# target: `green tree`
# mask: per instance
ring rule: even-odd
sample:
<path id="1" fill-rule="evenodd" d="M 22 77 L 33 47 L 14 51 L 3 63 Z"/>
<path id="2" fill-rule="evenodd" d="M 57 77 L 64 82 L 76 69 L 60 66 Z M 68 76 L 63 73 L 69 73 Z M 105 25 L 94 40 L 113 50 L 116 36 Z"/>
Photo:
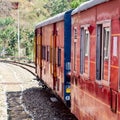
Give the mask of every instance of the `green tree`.
<path id="1" fill-rule="evenodd" d="M 10 36 L 10 39 L 8 45 L 8 49 L 6 50 L 9 55 L 14 55 L 15 56 L 17 49 L 16 45 L 17 47 L 17 33 L 14 31 L 13 30 Z"/>
<path id="2" fill-rule="evenodd" d="M 26 55 L 28 58 L 32 58 L 33 54 L 33 53 L 34 49 L 33 51 L 34 45 L 33 47 L 34 43 L 33 45 L 34 39 L 34 31 L 27 29 L 22 29 L 21 32 L 21 47 L 25 49 L 26 53 Z"/>
<path id="3" fill-rule="evenodd" d="M 0 40 L 1 46 L 0 44 L 1 51 L 4 51 L 4 52 L 3 56 L 5 53 L 5 51 L 9 46 L 9 43 L 11 39 L 11 36 L 14 36 L 10 34 L 14 31 L 14 30 L 12 26 L 12 25 L 14 22 L 14 20 L 13 19 L 8 17 L 9 18 L 4 18 L 6 19 L 2 18 L 0 20 Z M 10 52 L 9 53 L 11 52 L 7 51 L 6 52 Z"/>
<path id="4" fill-rule="evenodd" d="M 57 14 L 65 11 L 69 9 L 70 9 L 70 2 L 67 0 L 48 0 L 48 1 L 45 5 L 44 7 L 47 9 L 51 17 L 52 16 L 53 16 Z"/>
<path id="5" fill-rule="evenodd" d="M 70 4 L 71 5 L 71 9 L 72 7 L 73 9 L 77 7 L 82 3 L 86 1 L 89 1 L 87 0 L 72 0 Z"/>

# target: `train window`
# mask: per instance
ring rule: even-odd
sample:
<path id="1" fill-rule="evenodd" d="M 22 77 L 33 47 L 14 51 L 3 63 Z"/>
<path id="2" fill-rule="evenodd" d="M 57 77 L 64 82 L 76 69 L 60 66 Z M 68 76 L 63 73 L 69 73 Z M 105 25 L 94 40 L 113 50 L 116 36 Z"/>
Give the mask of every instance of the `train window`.
<path id="1" fill-rule="evenodd" d="M 74 58 L 73 63 L 73 68 L 75 72 L 76 70 L 76 42 L 74 42 L 74 56 L 73 60 Z"/>
<path id="2" fill-rule="evenodd" d="M 98 80 L 102 80 L 105 84 L 109 84 L 110 75 L 109 75 L 110 73 L 109 72 L 110 66 L 109 62 L 110 64 L 110 58 L 109 54 L 110 48 L 110 28 L 109 24 L 98 24 L 97 27 L 97 35 L 96 50 L 96 79 Z"/>
<path id="3" fill-rule="evenodd" d="M 83 27 L 82 29 L 81 27 L 81 32 L 80 47 L 80 73 L 82 74 L 85 73 L 89 78 L 89 72 L 90 68 L 89 70 L 90 64 L 89 49 L 90 39 L 90 35 L 88 29 Z"/>
<path id="4" fill-rule="evenodd" d="M 102 48 L 101 50 L 102 46 L 102 24 L 98 25 L 97 26 L 97 35 L 96 48 L 96 78 L 97 80 L 101 80 L 101 60 Z"/>
<path id="5" fill-rule="evenodd" d="M 45 60 L 46 58 L 46 47 L 44 46 L 42 46 L 42 59 Z"/>
<path id="6" fill-rule="evenodd" d="M 85 56 L 88 56 L 89 54 L 89 40 L 90 36 L 89 38 L 89 32 L 87 31 L 85 31 Z"/>
<path id="7" fill-rule="evenodd" d="M 90 63 L 89 50 L 90 39 L 90 35 L 88 30 L 85 30 L 85 39 L 84 43 L 85 41 L 84 46 L 85 44 L 84 49 L 84 54 L 85 52 L 84 58 L 85 56 L 84 61 L 84 70 L 86 71 L 84 71 L 87 75 L 88 77 L 89 75 L 89 71 Z"/>
<path id="8" fill-rule="evenodd" d="M 77 28 L 74 28 L 74 39 L 77 39 Z"/>
<path id="9" fill-rule="evenodd" d="M 44 60 L 46 60 L 46 46 L 44 46 Z"/>
<path id="10" fill-rule="evenodd" d="M 103 27 L 103 41 L 102 52 L 103 50 L 102 55 L 102 76 L 101 76 L 103 80 L 104 80 L 108 81 L 109 79 L 109 66 L 110 68 L 109 63 L 109 59 L 110 61 L 109 57 L 109 53 L 110 49 L 109 51 L 110 42 L 109 44 L 110 40 L 110 28 L 108 27 Z"/>
<path id="11" fill-rule="evenodd" d="M 83 74 L 84 72 L 84 46 L 85 48 L 84 44 L 85 32 L 84 28 L 81 28 L 81 32 L 80 45 L 80 73 Z"/>
<path id="12" fill-rule="evenodd" d="M 109 53 L 108 49 L 109 51 L 109 45 L 110 33 L 109 28 L 104 28 L 104 59 L 108 59 L 108 51 Z"/>
<path id="13" fill-rule="evenodd" d="M 44 59 L 44 47 L 42 45 L 42 59 Z"/>
<path id="14" fill-rule="evenodd" d="M 49 61 L 49 46 L 47 46 L 47 61 Z"/>
<path id="15" fill-rule="evenodd" d="M 61 50 L 62 49 L 58 48 L 58 66 L 61 66 Z"/>
<path id="16" fill-rule="evenodd" d="M 36 50 L 37 48 L 37 64 L 39 64 L 39 59 L 38 61 L 39 57 L 39 46 L 38 44 Z"/>

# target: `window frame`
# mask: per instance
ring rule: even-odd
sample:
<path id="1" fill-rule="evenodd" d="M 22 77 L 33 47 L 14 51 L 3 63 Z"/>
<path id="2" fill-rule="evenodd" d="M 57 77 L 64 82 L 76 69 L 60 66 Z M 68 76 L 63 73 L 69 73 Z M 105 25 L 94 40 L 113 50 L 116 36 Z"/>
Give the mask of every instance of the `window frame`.
<path id="1" fill-rule="evenodd" d="M 80 75 L 85 76 L 87 78 L 91 77 L 90 76 L 90 34 L 88 28 L 90 26 L 88 23 L 87 25 L 82 25 L 81 28 L 80 32 L 81 30 L 80 44 Z M 88 57 L 88 73 L 85 72 L 85 61 L 85 57 Z M 86 43 L 86 41 L 86 34 L 88 34 L 88 38 Z M 87 42 L 87 48 L 85 47 L 86 45 Z M 87 49 L 87 53 L 86 55 L 86 51 Z M 81 47 L 84 46 L 83 48 Z M 84 58 L 82 58 L 83 56 Z M 82 59 L 84 60 L 81 60 Z"/>
<path id="2" fill-rule="evenodd" d="M 50 59 L 50 55 L 49 46 L 45 46 L 47 47 L 47 58 L 46 59 L 48 63 Z"/>
<path id="3" fill-rule="evenodd" d="M 110 70 L 111 56 L 111 51 L 110 53 L 111 49 L 110 47 L 111 45 L 111 20 L 103 20 L 105 21 L 100 21 L 95 24 L 98 25 L 102 25 L 102 37 L 101 35 L 102 39 L 102 43 L 101 58 L 101 76 L 100 74 L 101 78 L 102 79 L 98 80 L 96 78 L 96 82 L 99 84 L 103 84 L 107 86 L 111 85 L 110 84 Z M 109 35 L 109 39 L 108 52 L 108 57 L 107 59 L 106 57 L 104 61 L 104 41 L 103 42 L 104 38 L 104 29 L 108 29 L 109 33 L 110 31 Z M 102 75 L 104 75 L 104 71 L 103 67 L 104 63 L 105 60 L 108 60 L 108 80 L 104 80 L 104 76 Z"/>
<path id="4" fill-rule="evenodd" d="M 78 36 L 77 27 L 74 27 L 74 40 L 77 39 Z"/>
<path id="5" fill-rule="evenodd" d="M 61 65 L 61 50 L 58 46 L 58 67 L 62 66 Z"/>
<path id="6" fill-rule="evenodd" d="M 75 73 L 76 70 L 76 64 L 77 56 L 76 52 L 77 42 L 75 40 L 73 46 L 74 46 L 73 51 L 74 49 L 73 56 L 73 69 Z"/>
<path id="7" fill-rule="evenodd" d="M 110 46 L 107 45 L 109 44 L 110 41 L 110 28 L 106 27 L 103 28 L 103 31 L 104 32 L 103 35 L 106 35 L 102 37 L 104 38 L 104 46 L 103 46 L 103 49 L 104 49 L 104 58 L 105 60 L 108 60 L 109 57 L 109 48 Z M 108 31 L 109 32 L 109 40 L 107 39 L 108 38 L 108 36 L 106 36 Z M 107 50 L 105 50 L 107 46 Z M 107 40 L 106 39 L 107 39 Z"/>

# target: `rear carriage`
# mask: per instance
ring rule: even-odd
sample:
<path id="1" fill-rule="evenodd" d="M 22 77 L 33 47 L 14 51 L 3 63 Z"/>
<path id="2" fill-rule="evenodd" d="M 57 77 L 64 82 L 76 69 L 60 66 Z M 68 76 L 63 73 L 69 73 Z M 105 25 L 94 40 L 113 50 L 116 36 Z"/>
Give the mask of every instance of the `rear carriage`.
<path id="1" fill-rule="evenodd" d="M 44 21 L 39 23 L 36 27 L 35 32 L 36 30 L 35 44 L 36 42 L 36 69 L 38 77 L 41 79 L 51 88 L 63 99 L 68 106 L 70 106 L 70 77 L 67 75 L 70 70 L 71 46 L 71 10 L 63 13 L 61 13 Z"/>

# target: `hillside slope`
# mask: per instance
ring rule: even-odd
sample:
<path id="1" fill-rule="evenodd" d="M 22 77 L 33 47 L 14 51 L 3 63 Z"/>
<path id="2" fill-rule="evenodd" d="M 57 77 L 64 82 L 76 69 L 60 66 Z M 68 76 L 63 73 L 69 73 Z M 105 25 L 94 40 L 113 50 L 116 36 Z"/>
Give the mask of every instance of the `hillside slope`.
<path id="1" fill-rule="evenodd" d="M 46 18 L 46 15 L 47 17 L 49 13 L 48 12 L 44 7 L 45 3 L 46 5 L 47 0 L 17 0 L 18 3 L 19 1 L 19 9 L 20 13 L 19 11 L 20 19 L 20 26 L 24 27 L 25 28 L 33 28 L 36 23 Z M 12 17 L 17 22 L 18 17 L 18 13 L 17 10 L 13 9 L 12 8 L 12 4 L 10 3 L 15 2 L 17 1 L 15 0 L 1 0 L 0 3 L 0 18 Z"/>

